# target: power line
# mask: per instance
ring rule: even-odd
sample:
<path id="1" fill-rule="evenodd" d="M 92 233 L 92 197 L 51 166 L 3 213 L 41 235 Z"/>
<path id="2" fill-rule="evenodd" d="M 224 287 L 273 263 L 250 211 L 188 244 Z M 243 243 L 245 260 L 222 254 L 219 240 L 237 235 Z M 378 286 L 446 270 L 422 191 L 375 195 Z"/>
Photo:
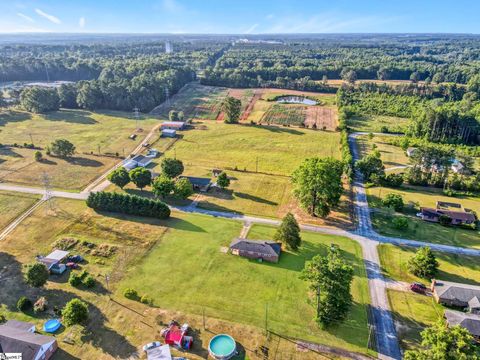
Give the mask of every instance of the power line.
<path id="1" fill-rule="evenodd" d="M 43 172 L 42 175 L 42 180 L 44 187 L 44 197 L 46 204 L 46 213 L 47 215 L 49 211 L 54 211 L 55 209 L 55 204 L 51 186 L 50 176 L 45 172 Z"/>

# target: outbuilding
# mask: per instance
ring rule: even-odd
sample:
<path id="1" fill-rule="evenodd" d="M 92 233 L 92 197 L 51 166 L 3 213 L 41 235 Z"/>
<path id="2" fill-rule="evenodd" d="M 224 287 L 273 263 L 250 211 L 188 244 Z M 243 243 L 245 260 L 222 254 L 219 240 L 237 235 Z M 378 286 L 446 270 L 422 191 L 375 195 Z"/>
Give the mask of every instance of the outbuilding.
<path id="1" fill-rule="evenodd" d="M 185 127 L 185 122 L 177 121 L 168 121 L 161 124 L 161 130 L 167 129 L 176 130 L 183 130 Z"/>
<path id="2" fill-rule="evenodd" d="M 185 178 L 189 180 L 192 185 L 194 190 L 202 192 L 207 192 L 209 189 L 211 185 L 211 179 L 207 178 L 196 177 L 184 176 L 180 176 L 180 178 Z"/>
<path id="3" fill-rule="evenodd" d="M 177 130 L 171 129 L 165 128 L 167 129 L 162 129 L 161 132 L 162 137 L 176 138 L 176 131 Z"/>

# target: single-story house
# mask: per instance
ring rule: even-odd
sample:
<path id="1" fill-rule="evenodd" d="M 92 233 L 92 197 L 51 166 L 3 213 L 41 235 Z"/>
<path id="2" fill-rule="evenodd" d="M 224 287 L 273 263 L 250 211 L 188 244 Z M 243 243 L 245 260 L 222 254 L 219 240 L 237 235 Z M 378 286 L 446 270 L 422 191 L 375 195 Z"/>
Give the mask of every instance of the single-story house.
<path id="1" fill-rule="evenodd" d="M 471 313 L 480 313 L 480 286 L 471 285 L 460 283 L 449 282 L 440 280 L 432 280 L 431 288 L 433 297 L 438 303 L 449 306 L 467 309 Z"/>
<path id="2" fill-rule="evenodd" d="M 130 159 L 125 160 L 123 167 L 127 170 L 131 170 L 137 167 L 146 167 L 152 162 L 155 157 L 155 156 L 136 155 Z"/>
<path id="3" fill-rule="evenodd" d="M 419 215 L 422 220 L 433 222 L 438 222 L 441 215 L 449 216 L 452 220 L 451 225 L 460 225 L 464 224 L 467 225 L 471 225 L 476 222 L 476 218 L 475 214 L 471 212 L 446 210 L 437 208 L 424 208 L 422 207 Z"/>
<path id="4" fill-rule="evenodd" d="M 458 325 L 466 329 L 470 332 L 477 342 L 480 340 L 480 315 L 476 314 L 460 312 L 460 311 L 449 310 L 445 310 L 445 316 L 448 326 L 454 326 Z"/>
<path id="5" fill-rule="evenodd" d="M 192 185 L 194 190 L 202 192 L 207 192 L 209 189 L 211 185 L 211 179 L 207 178 L 194 177 L 186 176 L 180 176 L 180 178 L 187 178 L 190 182 Z"/>
<path id="6" fill-rule="evenodd" d="M 175 138 L 176 136 L 176 130 L 167 128 L 161 130 L 161 136 L 164 137 Z"/>
<path id="7" fill-rule="evenodd" d="M 418 149 L 414 147 L 408 147 L 406 151 L 406 155 L 409 157 L 413 156 L 415 152 Z"/>
<path id="8" fill-rule="evenodd" d="M 455 173 L 459 174 L 463 174 L 467 171 L 466 170 L 464 166 L 459 160 L 455 159 L 452 161 L 451 170 Z"/>
<path id="9" fill-rule="evenodd" d="M 278 263 L 281 252 L 281 243 L 271 241 L 255 240 L 250 240 L 241 238 L 237 238 L 232 241 L 229 248 L 232 254 L 235 255 L 252 259 L 264 260 L 269 262 Z"/>
<path id="10" fill-rule="evenodd" d="M 54 337 L 37 334 L 31 331 L 32 327 L 35 328 L 33 324 L 14 321 L 9 321 L 3 325 L 0 325 L 0 353 L 21 353 L 23 360 L 46 360 L 50 359 L 58 347 L 57 341 Z"/>
<path id="11" fill-rule="evenodd" d="M 165 129 L 178 130 L 182 130 L 185 128 L 186 124 L 185 122 L 177 121 L 168 121 L 161 124 L 161 130 Z"/>
<path id="12" fill-rule="evenodd" d="M 44 264 L 50 272 L 58 274 L 62 274 L 66 270 L 66 266 L 62 262 L 68 257 L 69 253 L 68 251 L 59 250 L 55 250 L 47 256 L 38 256 L 37 261 Z"/>

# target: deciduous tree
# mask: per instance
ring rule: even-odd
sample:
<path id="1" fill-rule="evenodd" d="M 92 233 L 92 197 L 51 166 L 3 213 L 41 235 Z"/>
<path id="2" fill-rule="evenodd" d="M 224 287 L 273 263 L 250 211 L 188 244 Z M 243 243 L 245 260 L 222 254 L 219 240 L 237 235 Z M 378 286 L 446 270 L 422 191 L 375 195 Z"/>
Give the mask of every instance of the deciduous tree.
<path id="1" fill-rule="evenodd" d="M 36 263 L 29 266 L 28 266 L 27 270 L 25 274 L 25 279 L 28 284 L 34 287 L 40 287 L 44 285 L 47 281 L 49 276 L 49 272 L 47 268 L 44 264 L 40 263 Z"/>
<path id="2" fill-rule="evenodd" d="M 297 250 L 300 245 L 301 241 L 300 233 L 300 229 L 298 224 L 292 213 L 288 212 L 284 217 L 280 226 L 277 230 L 274 236 L 274 241 L 279 241 L 285 244 L 289 249 Z"/>
<path id="3" fill-rule="evenodd" d="M 167 176 L 163 174 L 159 176 L 153 181 L 152 188 L 152 190 L 155 196 L 162 198 L 163 198 L 169 195 L 173 192 L 175 188 L 175 184 L 174 180 Z"/>
<path id="4" fill-rule="evenodd" d="M 410 272 L 417 276 L 424 278 L 430 279 L 434 277 L 437 273 L 439 264 L 435 256 L 429 247 L 422 247 L 416 251 L 415 255 L 408 260 L 408 268 Z"/>
<path id="5" fill-rule="evenodd" d="M 222 108 L 224 112 L 225 112 L 227 116 L 225 120 L 226 123 L 238 123 L 241 111 L 241 102 L 240 100 L 230 96 L 227 96 L 223 103 Z"/>
<path id="6" fill-rule="evenodd" d="M 218 176 L 217 180 L 217 184 L 220 188 L 224 189 L 227 188 L 230 184 L 230 180 L 225 172 L 223 172 Z"/>
<path id="7" fill-rule="evenodd" d="M 147 186 L 151 184 L 152 179 L 152 175 L 150 171 L 142 167 L 138 167 L 136 168 L 131 170 L 129 173 L 130 180 L 139 188 L 142 189 Z"/>
<path id="8" fill-rule="evenodd" d="M 187 178 L 180 178 L 175 182 L 174 195 L 182 199 L 186 199 L 194 193 L 192 184 L 191 183 Z"/>
<path id="9" fill-rule="evenodd" d="M 184 170 L 184 167 L 182 161 L 177 159 L 171 158 L 164 158 L 161 163 L 161 165 L 162 173 L 166 176 L 170 178 L 174 178 L 182 174 Z"/>
<path id="10" fill-rule="evenodd" d="M 71 157 L 75 152 L 75 146 L 69 141 L 65 139 L 58 139 L 51 143 L 51 144 L 49 148 L 51 153 L 64 158 L 69 157 Z"/>
<path id="11" fill-rule="evenodd" d="M 79 299 L 71 299 L 65 306 L 62 311 L 63 323 L 67 326 L 71 326 L 77 324 L 83 323 L 88 319 L 89 313 L 87 304 Z"/>
<path id="12" fill-rule="evenodd" d="M 128 172 L 124 167 L 120 167 L 112 171 L 108 176 L 108 180 L 114 184 L 122 189 L 130 182 L 130 177 Z"/>

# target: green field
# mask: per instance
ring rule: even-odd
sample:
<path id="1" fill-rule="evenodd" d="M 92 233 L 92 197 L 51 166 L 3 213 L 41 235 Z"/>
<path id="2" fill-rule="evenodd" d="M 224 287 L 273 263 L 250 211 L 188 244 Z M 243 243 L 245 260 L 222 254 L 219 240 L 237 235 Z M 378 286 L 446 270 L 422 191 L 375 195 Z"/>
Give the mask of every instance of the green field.
<path id="1" fill-rule="evenodd" d="M 358 137 L 356 143 L 359 149 L 362 154 L 367 154 L 373 151 L 373 144 L 375 144 L 377 150 L 379 151 L 386 170 L 395 167 L 408 165 L 409 159 L 406 154 L 400 147 L 389 144 L 386 137 L 381 135 L 376 135 L 370 140 L 367 135 L 363 135 Z"/>
<path id="2" fill-rule="evenodd" d="M 396 326 L 397 334 L 400 339 L 400 345 L 405 350 L 414 348 L 418 348 L 421 340 L 420 333 L 425 327 L 430 326 L 443 317 L 443 310 L 442 306 L 436 303 L 433 298 L 409 292 L 391 290 L 387 290 L 390 306 L 392 310 Z"/>
<path id="3" fill-rule="evenodd" d="M 278 104 L 274 103 L 267 111 L 261 120 L 261 123 L 268 124 L 289 125 L 300 126 L 305 123 L 307 106 L 298 106 L 294 105 Z"/>
<path id="4" fill-rule="evenodd" d="M 213 120 L 217 118 L 221 110 L 221 103 L 227 95 L 227 88 L 205 86 L 197 84 L 188 84 L 178 93 L 171 97 L 170 101 L 162 104 L 153 110 L 151 113 L 162 118 L 167 119 L 170 110 L 184 111 L 185 119 L 208 119 Z"/>
<path id="5" fill-rule="evenodd" d="M 265 310 L 268 305 L 268 327 L 275 332 L 357 351 L 365 352 L 368 334 L 366 307 L 369 301 L 366 275 L 360 246 L 353 241 L 342 237 L 303 233 L 303 245 L 297 253 L 284 252 L 278 264 L 260 263 L 222 253 L 220 248 L 227 245 L 240 234 L 241 224 L 236 222 L 191 214 L 175 214 L 175 219 L 169 220 L 169 230 L 145 258 L 135 266 L 129 269 L 127 278 L 120 284 L 119 289 L 134 288 L 153 297 L 156 305 L 162 308 L 170 308 L 201 314 L 204 310 L 208 317 L 216 317 L 260 327 L 264 326 Z M 298 276 L 306 261 L 317 254 L 324 253 L 332 243 L 339 245 L 347 259 L 354 265 L 355 277 L 352 287 L 354 305 L 346 322 L 327 331 L 321 331 L 313 321 L 314 309 L 307 301 L 308 295 L 307 285 Z M 273 234 L 274 228 L 254 225 L 249 236 L 264 238 Z"/>
<path id="6" fill-rule="evenodd" d="M 422 188 L 410 188 L 394 189 L 379 187 L 375 187 L 367 189 L 369 205 L 374 208 L 381 207 L 380 199 L 383 199 L 388 193 L 401 194 L 406 205 L 406 212 L 408 213 L 409 225 L 408 229 L 399 230 L 394 228 L 392 222 L 392 214 L 388 212 L 372 212 L 371 216 L 373 225 L 376 231 L 383 235 L 415 240 L 465 247 L 469 247 L 480 248 L 480 230 L 458 227 L 445 227 L 438 224 L 426 222 L 414 216 L 415 213 L 419 211 L 419 207 L 435 207 L 436 201 L 456 202 L 479 213 L 480 209 L 480 200 L 470 197 L 453 198 L 444 196 L 434 192 L 427 192 Z M 396 214 L 396 216 L 405 216 L 400 214 Z"/>
<path id="7" fill-rule="evenodd" d="M 0 231 L 6 226 L 30 207 L 38 200 L 40 199 L 40 196 L 30 194 L 16 193 L 12 193 L 0 191 Z"/>
<path id="8" fill-rule="evenodd" d="M 390 116 L 376 115 L 356 115 L 346 121 L 348 125 L 353 131 L 368 132 L 382 132 L 382 127 L 387 127 L 389 132 L 396 133 L 403 133 L 405 130 L 409 122 L 409 119 Z"/>
<path id="9" fill-rule="evenodd" d="M 447 281 L 466 283 L 480 285 L 480 265 L 477 257 L 436 252 L 434 253 L 439 263 L 439 271 L 435 278 Z M 378 247 L 382 268 L 386 275 L 391 278 L 396 280 L 410 282 L 419 281 L 428 284 L 427 280 L 419 278 L 409 273 L 407 265 L 409 258 L 413 256 L 415 249 L 407 247 L 400 247 L 389 244 L 381 244 Z"/>
<path id="10" fill-rule="evenodd" d="M 0 150 L 0 180 L 27 185 L 43 186 L 41 177 L 44 172 L 50 176 L 51 185 L 55 188 L 71 190 L 80 190 L 90 182 L 118 162 L 119 158 L 104 156 L 106 154 L 123 156 L 129 154 L 140 142 L 148 132 L 159 121 L 152 118 L 141 119 L 138 126 L 144 131 L 137 132 L 137 140 L 128 139 L 130 135 L 135 133 L 136 123 L 131 114 L 120 112 L 99 112 L 95 113 L 82 110 L 62 110 L 44 115 L 31 114 L 24 112 L 9 112 L 0 114 L 0 143 L 4 145 Z M 53 140 L 63 138 L 72 142 L 76 147 L 76 154 L 69 160 L 48 156 L 42 150 L 45 160 L 37 163 L 34 159 L 35 150 L 11 146 L 15 144 L 21 145 L 32 142 L 37 146 L 45 149 Z"/>

